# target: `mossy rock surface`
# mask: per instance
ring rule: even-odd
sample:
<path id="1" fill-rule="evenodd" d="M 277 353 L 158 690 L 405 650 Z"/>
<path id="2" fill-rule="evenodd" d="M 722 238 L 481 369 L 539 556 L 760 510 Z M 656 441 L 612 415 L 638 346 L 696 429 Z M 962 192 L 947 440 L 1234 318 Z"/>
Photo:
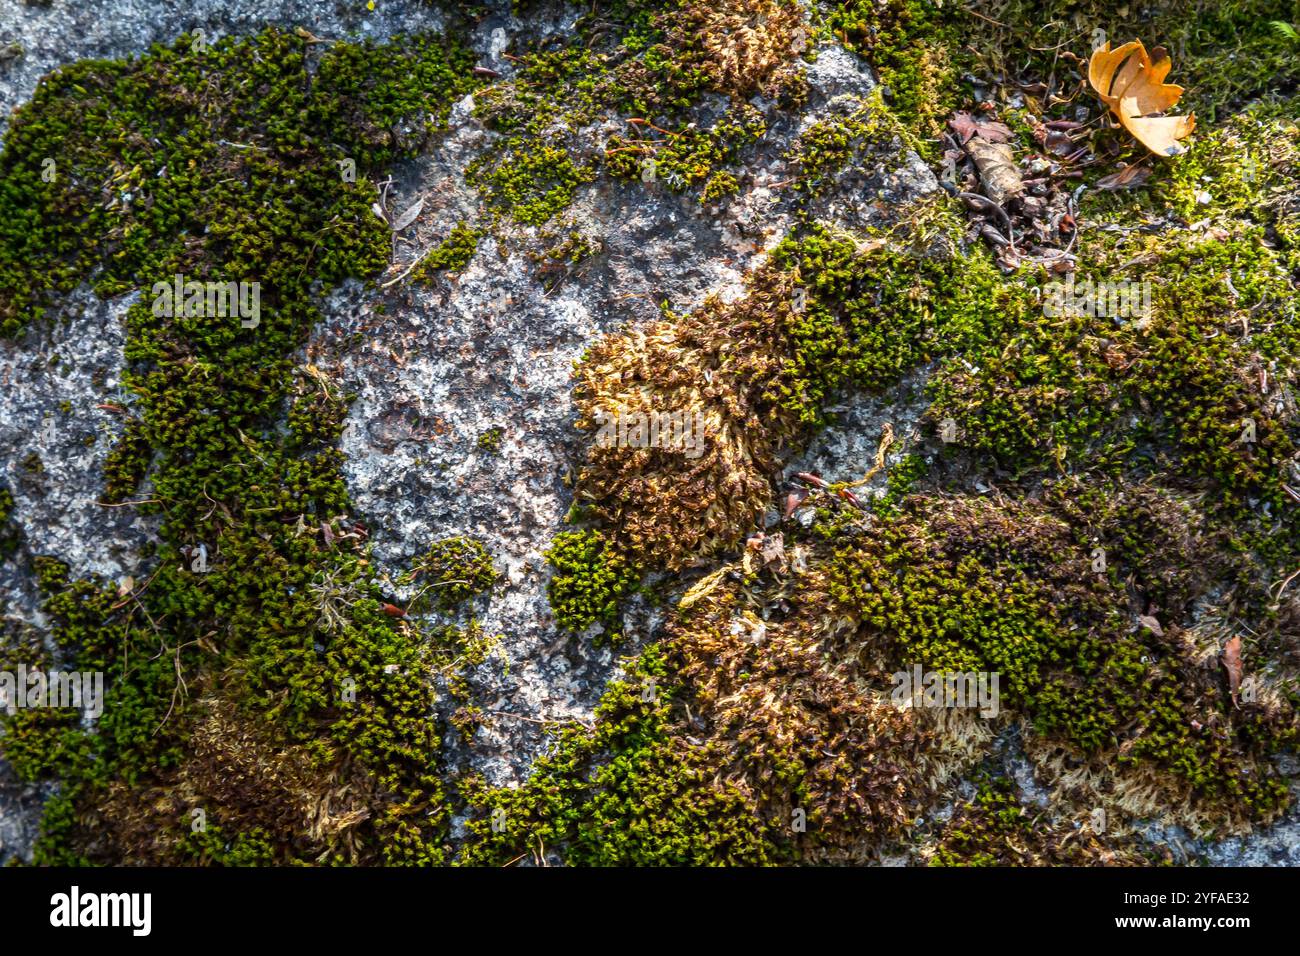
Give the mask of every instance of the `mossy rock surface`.
<path id="1" fill-rule="evenodd" d="M 1300 676 L 1300 126 L 1294 2 L 982 3 L 637 0 L 378 9 L 290 0 L 256 14 L 214 1 L 201 9 L 230 30 L 125 19 L 96 60 L 70 35 L 61 54 L 31 41 L 46 12 L 13 29 L 26 54 L 12 63 L 0 167 L 0 611 L 0 666 L 102 673 L 102 714 L 86 725 L 72 709 L 23 707 L 0 717 L 2 857 L 51 864 L 770 865 L 903 859 L 918 865 L 1093 865 L 1300 858 L 1300 817 L 1290 798 Z M 1010 148 L 1068 183 L 1070 224 L 1018 238 L 1016 265 L 951 187 L 950 117 L 959 109 L 1005 121 Z M 1199 124 L 1184 156 L 1151 160 L 1111 122 L 1077 73 L 1099 35 L 1165 45 Z M 1049 308 L 1067 270 L 1075 289 L 1139 288 L 1141 314 Z M 963 679 L 998 696 L 946 707 L 942 680 L 903 694 L 916 674 Z M 1053 122 L 1098 158 L 1075 169 L 1043 134 Z M 1110 190 L 1103 175 L 1137 163 L 1135 188 Z"/>

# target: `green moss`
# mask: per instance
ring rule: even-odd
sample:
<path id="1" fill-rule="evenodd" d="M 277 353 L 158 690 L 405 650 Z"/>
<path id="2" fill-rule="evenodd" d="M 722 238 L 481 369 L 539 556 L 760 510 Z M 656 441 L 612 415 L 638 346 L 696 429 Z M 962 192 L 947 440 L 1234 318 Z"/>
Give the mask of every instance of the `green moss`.
<path id="1" fill-rule="evenodd" d="M 600 533 L 588 530 L 557 533 L 545 556 L 555 571 L 548 585 L 548 598 L 558 624 L 567 630 L 584 631 L 593 624 L 601 624 L 607 639 L 618 640 L 618 604 L 637 583 L 640 574 Z"/>
<path id="2" fill-rule="evenodd" d="M 885 493 L 876 500 L 875 507 L 876 513 L 885 516 L 896 514 L 902 502 L 913 490 L 915 486 L 929 471 L 929 466 L 923 457 L 917 454 L 906 454 L 888 471 Z"/>
<path id="3" fill-rule="evenodd" d="M 872 639 L 887 641 L 894 662 L 919 662 L 932 671 L 999 673 L 1003 707 L 1023 713 L 1036 732 L 1086 756 L 1102 754 L 1118 767 L 1148 765 L 1169 776 L 1221 813 L 1242 810 L 1266 820 L 1286 804 L 1285 786 L 1267 766 L 1266 754 L 1295 738 L 1295 712 L 1262 709 L 1236 714 L 1219 685 L 1217 670 L 1206 670 L 1185 645 L 1131 625 L 1122 586 L 1090 568 L 1088 552 L 1060 518 L 1029 503 L 997 507 L 977 501 L 918 500 L 909 499 L 901 514 L 887 525 L 839 539 L 830 569 L 829 594 L 836 605 L 859 620 Z M 1197 567 L 1207 576 L 1214 573 L 1206 542 L 1187 541 L 1187 515 L 1165 506 L 1148 513 L 1148 561 L 1124 548 L 1112 548 L 1108 562 L 1131 561 L 1152 579 L 1151 551 L 1160 555 L 1160 567 Z M 1103 541 L 1122 541 L 1127 533 L 1109 526 L 1121 513 L 1091 515 L 1090 530 Z M 1196 730 L 1230 718 L 1244 726 L 1229 740 Z M 1165 609 L 1175 622 L 1184 611 L 1178 606 Z M 1272 740 L 1261 751 L 1243 741 Z"/>
<path id="4" fill-rule="evenodd" d="M 424 139 L 424 134 L 444 127 L 453 102 L 473 88 L 472 69 L 476 61 L 473 52 L 463 45 L 432 34 L 419 34 L 403 38 L 400 43 L 333 43 L 321 61 L 314 86 L 321 93 L 309 103 L 309 120 L 325 134 L 324 141 L 347 145 L 346 155 L 355 160 L 359 169 L 372 169 L 410 152 Z M 418 118 L 418 134 L 405 131 L 413 118 Z"/>
<path id="5" fill-rule="evenodd" d="M 418 584 L 421 598 L 412 601 L 413 611 L 425 604 L 445 610 L 451 610 L 470 598 L 491 588 L 497 579 L 491 556 L 481 541 L 461 536 L 444 539 L 433 544 L 426 553 L 414 562 L 411 569 L 403 578 L 404 582 Z"/>
<path id="6" fill-rule="evenodd" d="M 491 207 L 525 225 L 542 225 L 570 204 L 576 189 L 597 175 L 575 133 L 612 114 L 626 118 L 628 129 L 605 142 L 605 168 L 614 176 L 661 183 L 676 193 L 698 188 L 702 203 L 715 203 L 740 188 L 735 166 L 766 130 L 761 112 L 747 101 L 759 92 L 789 106 L 800 98 L 799 72 L 792 64 L 796 28 L 804 23 L 801 7 L 785 0 L 754 5 L 734 4 L 721 8 L 691 0 L 627 3 L 620 1 L 583 8 L 571 36 L 543 38 L 515 54 L 512 80 L 494 84 L 476 98 L 475 113 L 502 138 L 470 169 L 470 177 Z M 723 115 L 705 129 L 696 109 L 710 92 L 728 95 L 732 102 Z"/>
<path id="7" fill-rule="evenodd" d="M 20 531 L 12 520 L 15 503 L 14 497 L 8 488 L 0 485 L 0 562 L 4 561 L 16 550 L 20 540 Z"/>
<path id="8" fill-rule="evenodd" d="M 1150 865 L 1157 861 L 1153 853 L 1117 851 L 1106 838 L 1093 832 L 1088 824 L 1082 830 L 1052 821 L 1045 810 L 1023 805 L 1016 795 L 1014 784 L 1005 777 L 982 778 L 974 796 L 958 806 L 929 854 L 929 866 L 1079 866 Z"/>
<path id="9" fill-rule="evenodd" d="M 244 833 L 228 833 L 218 826 L 211 826 L 197 831 L 191 830 L 185 837 L 186 855 L 194 859 L 198 864 L 228 867 L 257 867 L 274 865 L 277 860 L 276 835 L 260 828 Z"/>
<path id="10" fill-rule="evenodd" d="M 949 417 L 960 427 L 961 445 L 991 454 L 1002 466 L 1022 473 L 1043 468 L 1087 467 L 1110 472 L 1162 462 L 1200 479 L 1240 520 L 1251 521 L 1249 500 L 1266 500 L 1276 512 L 1288 513 L 1285 471 L 1300 438 L 1295 426 L 1273 415 L 1259 387 L 1261 362 L 1288 366 L 1298 358 L 1296 328 L 1288 313 L 1292 284 L 1282 256 L 1268 246 L 1260 229 L 1240 226 L 1237 234 L 1205 238 L 1193 234 L 1146 242 L 1140 251 L 1133 248 L 1105 252 L 1095 271 L 1077 274 L 1075 284 L 1116 282 L 1147 283 L 1149 316 L 1092 315 L 1087 311 L 1055 316 L 1033 305 L 1025 288 L 1019 290 L 1018 321 L 964 350 L 959 361 L 946 363 L 927 387 L 934 400 L 928 415 L 935 423 Z M 1105 262 L 1131 258 L 1138 251 L 1143 271 L 1110 270 Z M 1243 321 L 1255 327 L 1248 338 Z"/>
<path id="11" fill-rule="evenodd" d="M 477 620 L 472 619 L 463 627 L 453 624 L 443 624 L 432 629 L 430 639 L 434 647 L 438 671 L 445 680 L 448 694 L 458 705 L 448 721 L 468 742 L 481 726 L 490 722 L 480 707 L 473 703 L 473 694 L 468 675 L 470 671 L 486 662 L 500 642 L 500 635 L 492 635 L 485 631 Z"/>
<path id="12" fill-rule="evenodd" d="M 499 452 L 504 432 L 502 428 L 498 426 L 487 429 L 478 436 L 476 444 L 479 449 L 489 454 L 495 454 Z"/>
<path id="13" fill-rule="evenodd" d="M 871 150 L 895 153 L 900 143 L 919 152 L 924 152 L 924 145 L 886 104 L 881 91 L 877 90 L 863 99 L 855 99 L 837 109 L 827 109 L 819 119 L 799 134 L 785 157 L 798 168 L 798 175 L 795 187 L 807 197 L 818 197 L 832 187 L 838 174 L 849 167 L 873 165 L 877 161 L 868 154 Z"/>
<path id="14" fill-rule="evenodd" d="M 674 192 L 683 192 L 699 185 L 701 202 L 712 202 L 738 189 L 736 177 L 720 167 L 736 163 L 745 147 L 761 138 L 766 129 L 761 113 L 748 103 L 733 107 L 709 128 L 700 128 L 693 121 L 672 132 L 651 130 L 633 137 L 614 136 L 609 140 L 606 150 L 606 165 L 612 174 L 646 183 L 659 182 Z"/>
<path id="15" fill-rule="evenodd" d="M 429 252 L 412 273 L 413 280 L 427 282 L 432 280 L 434 270 L 460 271 L 470 262 L 476 251 L 480 232 L 464 223 L 458 223 L 452 229 L 447 239 Z"/>
<path id="16" fill-rule="evenodd" d="M 575 162 L 565 150 L 556 147 L 521 144 L 501 151 L 498 155 L 475 160 L 466 171 L 467 179 L 476 186 L 490 206 L 521 224 L 542 225 L 570 204 L 577 189 L 594 178 L 594 173 L 588 166 Z"/>
<path id="17" fill-rule="evenodd" d="M 335 445 L 345 404 L 326 382 L 294 380 L 290 358 L 317 319 L 316 298 L 346 277 L 372 278 L 387 264 L 389 237 L 372 212 L 375 165 L 411 153 L 473 84 L 470 53 L 437 37 L 414 37 L 390 46 L 338 43 L 317 51 L 302 37 L 271 30 L 194 49 L 186 37 L 134 60 L 83 62 L 51 75 L 14 118 L 0 161 L 0 317 L 7 335 L 41 315 L 45 298 L 93 274 L 100 294 L 145 293 L 128 312 L 125 386 L 135 394 L 134 417 L 106 466 L 109 499 L 128 499 L 148 469 L 155 493 L 140 509 L 163 517 L 156 572 L 130 597 L 97 580 L 75 581 L 52 563 L 39 568 L 55 639 L 70 663 L 107 675 L 105 711 L 94 732 L 35 724 L 24 714 L 2 745 L 27 775 L 56 774 L 63 788 L 45 816 L 37 858 L 46 862 L 212 862 L 211 847 L 190 841 L 178 793 L 193 792 L 240 860 L 265 857 L 256 826 L 274 834 L 276 859 L 350 859 L 429 863 L 442 859 L 446 817 L 440 782 L 428 756 L 437 749 L 427 648 L 386 611 L 357 530 L 337 520 L 349 510 Z M 253 328 L 230 316 L 153 313 L 153 285 L 176 276 L 261 284 L 261 315 Z M 297 783 L 278 784 L 269 769 L 253 807 L 222 788 L 245 734 L 271 753 L 293 753 Z M 294 795 L 339 787 L 366 802 L 346 828 L 313 837 Z M 363 766 L 372 783 L 348 789 L 340 775 Z M 41 179 L 44 157 L 56 158 L 56 176 Z M 198 544 L 206 546 L 208 570 L 195 569 Z M 243 726 L 235 736 L 211 727 Z M 287 402 L 288 429 L 277 428 Z"/>
<path id="18" fill-rule="evenodd" d="M 544 241 L 553 243 L 542 250 L 527 252 L 528 257 L 536 266 L 536 274 L 549 292 L 571 276 L 582 272 L 585 263 L 600 252 L 600 240 L 584 234 L 577 230 L 570 230 L 558 236 L 548 233 L 543 234 Z"/>
<path id="19" fill-rule="evenodd" d="M 963 22 L 973 18 L 960 9 L 952 10 L 930 0 L 887 0 L 883 3 L 866 0 L 850 0 L 825 5 L 824 29 L 869 59 L 889 93 L 890 105 L 901 119 L 926 140 L 938 135 L 943 120 L 957 104 L 959 71 L 968 59 L 963 44 Z"/>
<path id="20" fill-rule="evenodd" d="M 1025 308 L 1015 300 L 1016 289 L 1004 285 L 990 261 L 979 252 L 947 257 L 891 242 L 883 236 L 862 246 L 853 236 L 837 236 L 820 226 L 793 234 L 773 251 L 773 259 L 805 293 L 802 312 L 792 308 L 787 327 L 793 353 L 774 397 L 807 424 L 820 425 L 824 421 L 821 410 L 833 396 L 852 389 L 883 389 L 926 358 L 945 353 L 958 353 L 1004 324 L 1013 325 L 1017 311 Z"/>
<path id="21" fill-rule="evenodd" d="M 762 865 L 779 859 L 772 827 L 760 819 L 740 788 L 716 778 L 710 766 L 717 758 L 670 731 L 671 688 L 663 686 L 666 670 L 661 656 L 653 647 L 630 663 L 628 678 L 612 683 L 599 703 L 593 728 L 574 726 L 560 729 L 550 752 L 538 760 L 528 781 L 519 789 L 486 787 L 481 780 L 469 780 L 462 788 L 474 815 L 467 825 L 472 836 L 459 861 L 474 865 L 504 865 L 526 857 L 541 859 L 558 852 L 568 865 L 611 866 L 644 865 Z"/>
<path id="22" fill-rule="evenodd" d="M 123 432 L 111 449 L 104 463 L 105 485 L 104 502 L 119 503 L 128 499 L 143 480 L 147 472 L 153 453 L 153 445 L 143 430 L 139 419 L 130 419 Z"/>

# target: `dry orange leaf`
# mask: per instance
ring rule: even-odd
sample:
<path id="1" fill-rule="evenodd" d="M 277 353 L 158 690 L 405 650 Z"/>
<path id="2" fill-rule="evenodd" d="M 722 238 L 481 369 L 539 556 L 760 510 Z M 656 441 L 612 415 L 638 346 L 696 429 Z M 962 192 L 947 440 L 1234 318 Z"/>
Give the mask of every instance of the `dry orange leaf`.
<path id="1" fill-rule="evenodd" d="M 1181 86 L 1163 83 L 1171 68 L 1171 61 L 1162 48 L 1156 48 L 1152 58 L 1141 41 L 1134 40 L 1111 51 L 1109 42 L 1093 52 L 1089 65 L 1089 82 L 1124 127 L 1140 142 L 1154 153 L 1167 156 L 1179 155 L 1187 149 L 1177 141 L 1189 135 L 1195 129 L 1195 116 L 1157 116 L 1177 104 L 1184 91 Z"/>
<path id="2" fill-rule="evenodd" d="M 1240 687 L 1243 667 L 1241 653 L 1242 642 L 1240 636 L 1233 636 L 1225 645 L 1223 652 L 1223 662 L 1227 672 L 1230 694 L 1235 703 L 1237 697 L 1237 693 Z"/>

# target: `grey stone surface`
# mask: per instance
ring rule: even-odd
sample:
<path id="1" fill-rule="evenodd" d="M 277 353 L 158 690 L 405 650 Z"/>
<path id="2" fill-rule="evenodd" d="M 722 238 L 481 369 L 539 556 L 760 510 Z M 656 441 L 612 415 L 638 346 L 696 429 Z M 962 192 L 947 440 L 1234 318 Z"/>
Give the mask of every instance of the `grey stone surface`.
<path id="1" fill-rule="evenodd" d="M 58 320 L 31 326 L 17 342 L 0 341 L 0 386 L 3 390 L 0 444 L 6 455 L 0 466 L 0 479 L 15 497 L 14 518 L 23 531 L 25 550 L 33 555 L 54 555 L 67 562 L 76 576 L 99 575 L 113 580 L 136 571 L 139 547 L 157 525 L 155 520 L 139 516 L 136 508 L 101 505 L 103 461 L 121 432 L 123 416 L 112 407 L 129 408 L 132 396 L 120 386 L 125 335 L 121 320 L 135 296 L 102 303 L 85 286 L 69 297 Z"/>

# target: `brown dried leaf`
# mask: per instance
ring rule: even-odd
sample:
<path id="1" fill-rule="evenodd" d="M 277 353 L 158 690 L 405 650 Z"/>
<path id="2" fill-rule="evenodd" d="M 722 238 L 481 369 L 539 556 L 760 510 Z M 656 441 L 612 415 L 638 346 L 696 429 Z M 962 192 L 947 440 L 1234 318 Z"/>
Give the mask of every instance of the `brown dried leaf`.
<path id="1" fill-rule="evenodd" d="M 424 200 L 421 198 L 404 212 L 393 222 L 391 227 L 393 232 L 397 233 L 402 231 L 408 227 L 420 214 L 424 205 Z"/>
<path id="2" fill-rule="evenodd" d="M 976 119 L 967 111 L 957 111 L 949 121 L 949 125 L 958 135 L 962 144 L 967 143 L 972 137 L 977 136 L 994 143 L 1004 143 L 1010 140 L 1013 135 L 1012 130 L 1001 122 Z"/>
<path id="3" fill-rule="evenodd" d="M 1223 663 L 1227 674 L 1230 693 L 1235 702 L 1240 687 L 1242 675 L 1241 636 L 1234 636 L 1226 642 L 1223 652 Z"/>
<path id="4" fill-rule="evenodd" d="M 975 163 L 986 195 L 1000 206 L 1021 194 L 1024 188 L 1021 174 L 1010 147 L 1001 143 L 990 142 L 979 136 L 966 143 L 966 148 Z"/>
<path id="5" fill-rule="evenodd" d="M 1046 150 L 1059 157 L 1066 157 L 1077 151 L 1078 147 L 1075 142 L 1067 133 L 1059 131 L 1047 131 L 1044 137 L 1043 145 Z"/>
<path id="6" fill-rule="evenodd" d="M 1122 125 L 1140 142 L 1155 154 L 1170 156 L 1179 155 L 1187 149 L 1177 141 L 1189 135 L 1195 128 L 1195 116 L 1159 116 L 1176 104 L 1184 92 L 1183 87 L 1163 82 L 1171 68 L 1171 62 L 1162 48 L 1153 49 L 1154 59 L 1146 50 L 1141 41 L 1136 40 L 1112 50 L 1108 42 L 1094 52 L 1089 63 L 1089 82 Z"/>
<path id="7" fill-rule="evenodd" d="M 800 488 L 789 492 L 786 497 L 783 515 L 783 520 L 789 520 L 792 515 L 802 504 L 810 492 L 806 489 Z"/>
<path id="8" fill-rule="evenodd" d="M 784 570 L 786 562 L 784 547 L 784 538 L 782 533 L 779 532 L 765 536 L 761 548 L 761 554 L 765 567 L 776 565 L 779 570 Z"/>
<path id="9" fill-rule="evenodd" d="M 1112 191 L 1136 188 L 1142 185 L 1151 175 L 1151 170 L 1137 163 L 1133 163 L 1118 172 L 1103 177 L 1097 181 L 1096 188 L 1105 191 Z"/>

